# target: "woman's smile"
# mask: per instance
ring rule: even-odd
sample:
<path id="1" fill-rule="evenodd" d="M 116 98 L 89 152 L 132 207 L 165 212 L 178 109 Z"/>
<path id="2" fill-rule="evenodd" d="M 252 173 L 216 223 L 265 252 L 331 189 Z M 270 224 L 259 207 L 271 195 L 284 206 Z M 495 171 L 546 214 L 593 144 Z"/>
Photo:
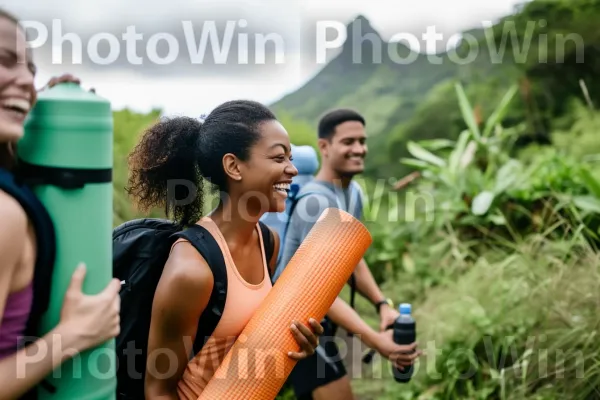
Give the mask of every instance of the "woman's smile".
<path id="1" fill-rule="evenodd" d="M 287 198 L 290 189 L 291 181 L 287 181 L 285 182 L 280 182 L 273 185 L 274 191 L 275 192 L 279 195 L 285 197 L 283 198 Z"/>

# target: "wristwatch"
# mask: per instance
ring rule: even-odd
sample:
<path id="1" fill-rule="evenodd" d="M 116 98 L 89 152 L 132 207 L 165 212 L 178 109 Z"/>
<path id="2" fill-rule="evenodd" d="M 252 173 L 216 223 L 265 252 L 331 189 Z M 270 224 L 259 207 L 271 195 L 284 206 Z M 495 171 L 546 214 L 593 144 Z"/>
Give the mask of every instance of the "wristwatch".
<path id="1" fill-rule="evenodd" d="M 392 300 L 388 298 L 385 299 L 376 303 L 375 306 L 377 313 L 380 313 L 380 309 L 382 305 L 386 304 L 390 306 L 392 308 L 394 308 L 394 305 Z"/>

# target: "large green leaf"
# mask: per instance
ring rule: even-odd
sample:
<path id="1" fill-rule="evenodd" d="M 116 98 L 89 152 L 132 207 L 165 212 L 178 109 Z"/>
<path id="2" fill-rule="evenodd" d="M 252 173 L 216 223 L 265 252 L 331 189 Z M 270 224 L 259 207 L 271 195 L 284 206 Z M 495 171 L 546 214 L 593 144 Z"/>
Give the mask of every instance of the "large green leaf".
<path id="1" fill-rule="evenodd" d="M 471 136 L 471 132 L 468 130 L 464 130 L 460 135 L 456 144 L 456 146 L 449 156 L 449 166 L 450 173 L 454 175 L 458 172 L 461 158 L 467 146 L 467 144 Z"/>
<path id="2" fill-rule="evenodd" d="M 430 169 L 432 166 L 428 163 L 420 160 L 409 158 L 401 158 L 400 161 L 402 164 L 420 169 Z"/>
<path id="3" fill-rule="evenodd" d="M 500 102 L 492 114 L 487 120 L 483 133 L 483 137 L 486 138 L 490 136 L 495 126 L 502 121 L 507 112 L 509 108 L 508 107 L 512 99 L 517 91 L 517 86 L 513 84 L 509 89 Z"/>
<path id="4" fill-rule="evenodd" d="M 577 207 L 583 211 L 588 212 L 596 213 L 600 214 L 600 199 L 592 196 L 577 196 L 573 198 L 573 202 Z"/>
<path id="5" fill-rule="evenodd" d="M 410 154 L 416 158 L 429 163 L 435 165 L 439 167 L 446 167 L 446 162 L 441 158 L 426 150 L 422 147 L 416 143 L 411 141 L 407 143 L 407 149 L 410 153 Z"/>
<path id="6" fill-rule="evenodd" d="M 496 180 L 494 188 L 494 192 L 497 194 L 501 193 L 505 191 L 512 185 L 519 180 L 522 175 L 522 164 L 518 161 L 514 159 L 511 159 L 498 170 L 496 176 Z"/>
<path id="7" fill-rule="evenodd" d="M 507 222 L 505 217 L 502 213 L 497 210 L 496 211 L 496 212 L 487 216 L 487 220 L 498 226 L 502 226 L 506 225 L 506 221 Z"/>
<path id="8" fill-rule="evenodd" d="M 419 144 L 424 148 L 428 150 L 433 151 L 442 149 L 447 148 L 454 148 L 455 144 L 457 144 L 453 141 L 448 139 L 433 139 L 429 140 L 423 140 L 419 141 Z"/>
<path id="9" fill-rule="evenodd" d="M 589 170 L 585 168 L 581 168 L 580 171 L 580 176 L 586 185 L 589 191 L 594 194 L 594 196 L 600 198 L 600 183 L 597 179 L 593 177 Z"/>
<path id="10" fill-rule="evenodd" d="M 476 155 L 478 145 L 476 141 L 472 140 L 467 144 L 464 152 L 459 160 L 459 170 L 463 170 L 469 166 L 475 158 L 475 153 Z"/>
<path id="11" fill-rule="evenodd" d="M 478 216 L 483 215 L 488 212 L 493 202 L 494 198 L 494 193 L 490 191 L 484 191 L 475 196 L 472 202 L 471 211 L 473 214 Z"/>
<path id="12" fill-rule="evenodd" d="M 466 124 L 473 134 L 476 140 L 481 140 L 481 134 L 476 122 L 473 110 L 461 84 L 457 83 L 455 86 L 458 98 L 459 104 L 460 109 L 464 120 Z"/>
<path id="13" fill-rule="evenodd" d="M 404 253 L 402 257 L 402 263 L 405 271 L 411 275 L 415 273 L 416 269 L 415 263 L 413 259 L 408 253 Z"/>
<path id="14" fill-rule="evenodd" d="M 399 255 L 395 252 L 391 251 L 382 251 L 377 254 L 376 259 L 379 261 L 384 261 L 382 262 L 393 260 L 397 258 L 398 256 Z"/>

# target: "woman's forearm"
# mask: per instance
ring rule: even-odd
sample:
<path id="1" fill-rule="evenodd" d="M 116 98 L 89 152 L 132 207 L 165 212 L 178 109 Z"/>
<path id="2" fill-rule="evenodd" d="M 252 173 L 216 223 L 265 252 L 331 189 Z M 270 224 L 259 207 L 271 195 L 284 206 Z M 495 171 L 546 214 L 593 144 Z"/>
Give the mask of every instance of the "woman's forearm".
<path id="1" fill-rule="evenodd" d="M 83 345 L 79 339 L 59 325 L 47 334 L 12 355 L 0 360 L 0 399 L 17 399 L 41 382 L 44 378 L 65 361 L 78 353 Z"/>

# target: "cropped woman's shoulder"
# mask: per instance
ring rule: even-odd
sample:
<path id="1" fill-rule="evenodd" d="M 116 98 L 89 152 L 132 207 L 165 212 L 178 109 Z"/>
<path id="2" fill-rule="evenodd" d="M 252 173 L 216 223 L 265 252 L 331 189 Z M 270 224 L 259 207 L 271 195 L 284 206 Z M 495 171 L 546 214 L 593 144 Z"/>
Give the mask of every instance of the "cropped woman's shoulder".
<path id="1" fill-rule="evenodd" d="M 0 259 L 13 265 L 18 259 L 25 244 L 27 237 L 28 218 L 26 212 L 17 200 L 6 192 L 0 190 L 0 223 L 3 227 L 0 230 Z"/>
<path id="2" fill-rule="evenodd" d="M 11 235 L 16 235 L 25 234 L 27 230 L 28 219 L 25 210 L 15 198 L 4 191 L 0 190 L 0 220 L 3 228 L 2 233 L 8 233 Z"/>
<path id="3" fill-rule="evenodd" d="M 213 277 L 212 272 L 205 259 L 195 248 L 192 244 L 184 240 L 175 243 L 165 266 L 165 271 L 178 286 L 189 287 L 196 287 L 200 286 L 204 287 L 208 286 L 212 287 L 213 283 Z"/>

